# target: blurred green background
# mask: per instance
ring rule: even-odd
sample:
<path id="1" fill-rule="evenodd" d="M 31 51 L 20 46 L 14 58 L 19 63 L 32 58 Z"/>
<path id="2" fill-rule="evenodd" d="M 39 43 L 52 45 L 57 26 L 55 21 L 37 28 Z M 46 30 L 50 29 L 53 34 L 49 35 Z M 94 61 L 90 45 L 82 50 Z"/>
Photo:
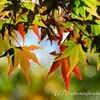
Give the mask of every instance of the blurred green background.
<path id="1" fill-rule="evenodd" d="M 99 100 L 100 98 L 100 72 L 97 72 L 95 76 L 90 78 L 85 75 L 84 70 L 84 68 L 80 68 L 83 70 L 82 73 L 83 79 L 81 82 L 74 74 L 71 80 L 69 95 L 66 94 L 66 92 L 62 77 L 60 73 L 60 69 L 59 69 L 52 74 L 47 78 L 46 77 L 47 73 L 49 70 L 50 69 L 46 67 L 34 66 L 34 64 L 31 64 L 31 67 L 29 73 L 30 77 L 31 85 L 29 86 L 21 69 L 19 68 L 18 68 L 13 72 L 9 78 L 7 78 L 7 73 L 9 69 L 9 67 L 7 64 L 7 60 L 6 58 L 2 58 L 1 60 L 0 58 L 0 100 Z M 80 93 L 95 93 L 95 94 L 87 95 L 77 94 Z M 96 94 L 97 92 L 99 94 Z"/>

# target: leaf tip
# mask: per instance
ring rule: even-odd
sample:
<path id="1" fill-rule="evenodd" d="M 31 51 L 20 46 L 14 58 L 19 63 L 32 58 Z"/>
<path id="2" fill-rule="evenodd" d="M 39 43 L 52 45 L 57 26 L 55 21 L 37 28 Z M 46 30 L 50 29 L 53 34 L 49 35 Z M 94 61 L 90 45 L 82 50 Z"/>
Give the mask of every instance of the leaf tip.
<path id="1" fill-rule="evenodd" d="M 48 72 L 46 76 L 46 78 L 48 78 L 50 74 L 50 72 Z"/>
<path id="2" fill-rule="evenodd" d="M 78 66 L 76 66 L 73 70 L 73 71 L 77 77 L 81 80 L 82 80 L 82 76 L 80 70 Z"/>

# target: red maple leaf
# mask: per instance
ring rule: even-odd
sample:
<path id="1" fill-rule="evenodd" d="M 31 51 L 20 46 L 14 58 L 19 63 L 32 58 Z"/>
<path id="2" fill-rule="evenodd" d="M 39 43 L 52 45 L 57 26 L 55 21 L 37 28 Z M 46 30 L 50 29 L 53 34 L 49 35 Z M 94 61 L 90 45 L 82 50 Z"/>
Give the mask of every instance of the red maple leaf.
<path id="1" fill-rule="evenodd" d="M 60 60 L 58 60 L 54 62 L 53 63 L 50 70 L 47 75 L 47 77 L 53 72 L 60 67 L 61 67 L 61 71 L 62 77 L 64 81 L 66 88 L 67 93 L 69 90 L 70 83 L 71 77 L 71 73 L 67 78 L 67 75 L 69 71 L 70 65 L 69 61 L 69 57 L 65 58 L 64 58 Z M 80 70 L 78 66 L 77 66 L 73 69 L 72 73 L 73 71 L 75 75 L 81 80 L 82 80 L 82 76 Z"/>
<path id="2" fill-rule="evenodd" d="M 19 25 L 18 23 L 18 31 L 22 37 L 23 41 L 23 43 L 25 38 L 24 27 L 24 23 L 20 23 Z"/>

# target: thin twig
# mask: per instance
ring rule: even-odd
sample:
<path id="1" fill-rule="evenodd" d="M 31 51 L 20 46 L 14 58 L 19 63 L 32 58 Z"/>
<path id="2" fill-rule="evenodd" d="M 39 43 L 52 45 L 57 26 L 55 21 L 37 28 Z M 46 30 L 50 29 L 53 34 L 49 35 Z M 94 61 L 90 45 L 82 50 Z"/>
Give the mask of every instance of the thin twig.
<path id="1" fill-rule="evenodd" d="M 20 44 L 14 36 L 12 36 L 17 43 L 21 49 L 22 50 L 23 50 L 21 45 Z"/>

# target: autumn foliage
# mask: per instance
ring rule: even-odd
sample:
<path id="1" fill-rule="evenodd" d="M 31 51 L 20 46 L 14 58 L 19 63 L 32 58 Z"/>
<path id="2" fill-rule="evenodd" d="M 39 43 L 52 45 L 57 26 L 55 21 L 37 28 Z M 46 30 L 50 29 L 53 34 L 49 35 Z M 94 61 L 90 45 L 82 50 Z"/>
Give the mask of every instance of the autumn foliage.
<path id="1" fill-rule="evenodd" d="M 0 58 L 5 57 L 7 57 L 10 68 L 8 73 L 8 77 L 18 66 L 20 66 L 24 73 L 28 82 L 29 85 L 30 83 L 28 72 L 30 67 L 30 60 L 31 60 L 41 66 L 36 56 L 32 51 L 39 49 L 41 49 L 41 47 L 35 45 L 25 46 L 24 43 L 26 35 L 28 31 L 28 30 L 32 30 L 37 37 L 38 37 L 40 43 L 46 36 L 48 37 L 47 41 L 51 41 L 51 46 L 53 41 L 57 41 L 59 50 L 59 52 L 57 52 L 49 53 L 55 56 L 55 59 L 47 75 L 48 76 L 59 68 L 61 69 L 62 78 L 63 78 L 66 88 L 66 89 L 68 93 L 71 78 L 73 73 L 82 81 L 82 77 L 79 64 L 80 62 L 85 66 L 84 68 L 86 71 L 87 67 L 92 65 L 90 61 L 89 60 L 88 54 L 92 55 L 92 57 L 95 57 L 96 63 L 96 64 L 95 68 L 100 69 L 100 20 L 100 14 L 99 10 L 100 8 L 100 4 L 99 0 L 36 0 L 33 2 L 30 0 L 0 0 L 0 53 Z M 23 41 L 23 45 L 20 45 L 19 41 L 17 39 L 17 34 L 21 35 Z M 16 45 L 14 42 L 12 41 L 16 41 Z"/>

